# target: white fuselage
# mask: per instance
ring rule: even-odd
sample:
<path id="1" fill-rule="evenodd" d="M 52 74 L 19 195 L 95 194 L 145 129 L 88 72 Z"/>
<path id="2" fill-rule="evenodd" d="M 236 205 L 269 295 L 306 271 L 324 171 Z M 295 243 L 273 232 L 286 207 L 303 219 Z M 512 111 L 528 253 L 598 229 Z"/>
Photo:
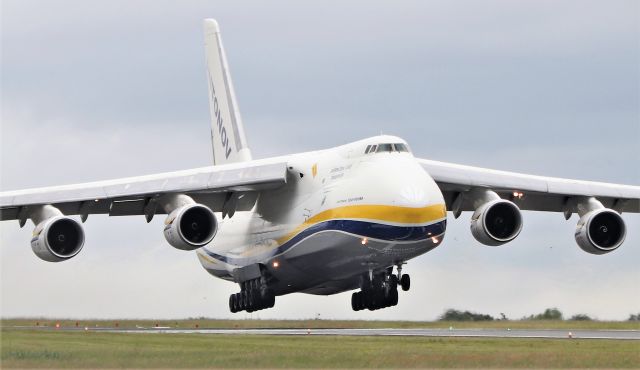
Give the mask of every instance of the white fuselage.
<path id="1" fill-rule="evenodd" d="M 238 212 L 232 217 L 221 221 L 219 233 L 211 244 L 197 251 L 201 263 L 208 272 L 223 279 L 232 280 L 235 269 L 254 264 L 262 264 L 278 282 L 272 287 L 278 295 L 299 291 L 317 294 L 330 294 L 356 288 L 362 275 L 370 271 L 381 271 L 433 249 L 442 242 L 446 226 L 446 211 L 444 199 L 437 185 L 416 161 L 410 152 L 388 151 L 364 154 L 369 145 L 406 142 L 394 136 L 379 136 L 331 149 L 286 156 L 289 171 L 287 185 L 276 190 L 262 192 L 251 212 Z"/>

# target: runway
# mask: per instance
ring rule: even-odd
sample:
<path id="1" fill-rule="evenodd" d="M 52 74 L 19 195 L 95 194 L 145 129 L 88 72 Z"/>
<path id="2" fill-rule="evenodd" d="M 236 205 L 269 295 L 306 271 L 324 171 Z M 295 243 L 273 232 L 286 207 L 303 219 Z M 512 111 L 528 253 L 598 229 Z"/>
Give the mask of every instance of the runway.
<path id="1" fill-rule="evenodd" d="M 542 338 L 593 339 L 632 340 L 640 340 L 640 330 L 569 330 L 547 329 L 517 329 L 512 330 L 502 329 L 393 329 L 267 329 L 205 329 L 150 328 L 124 329 L 91 328 L 92 331 L 124 333 L 188 334 L 243 335 L 274 335 L 303 336 L 307 335 L 326 336 L 402 336 L 425 337 L 475 337 L 498 338 Z"/>

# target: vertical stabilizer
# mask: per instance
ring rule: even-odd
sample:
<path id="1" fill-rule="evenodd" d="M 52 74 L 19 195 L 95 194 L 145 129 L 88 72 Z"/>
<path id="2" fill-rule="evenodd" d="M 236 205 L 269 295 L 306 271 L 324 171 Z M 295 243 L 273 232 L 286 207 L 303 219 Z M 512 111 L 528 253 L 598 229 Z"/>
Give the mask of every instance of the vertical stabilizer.
<path id="1" fill-rule="evenodd" d="M 209 99 L 212 129 L 211 134 L 214 165 L 224 164 L 251 160 L 251 154 L 247 144 L 226 58 L 221 39 L 219 27 L 216 21 L 212 19 L 204 20 L 205 46 L 209 92 Z"/>

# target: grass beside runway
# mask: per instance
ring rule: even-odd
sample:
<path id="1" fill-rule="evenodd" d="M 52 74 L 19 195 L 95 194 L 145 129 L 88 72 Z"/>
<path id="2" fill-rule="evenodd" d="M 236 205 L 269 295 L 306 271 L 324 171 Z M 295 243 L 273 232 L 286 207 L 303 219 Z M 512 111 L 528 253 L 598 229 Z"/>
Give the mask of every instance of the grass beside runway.
<path id="1" fill-rule="evenodd" d="M 2 329 L 1 368 L 236 368 L 417 368 L 422 367 L 439 368 L 637 368 L 640 364 L 640 344 L 636 341 L 557 339 L 495 339 L 473 338 L 285 336 L 178 334 L 129 334 L 82 331 L 28 330 Z"/>

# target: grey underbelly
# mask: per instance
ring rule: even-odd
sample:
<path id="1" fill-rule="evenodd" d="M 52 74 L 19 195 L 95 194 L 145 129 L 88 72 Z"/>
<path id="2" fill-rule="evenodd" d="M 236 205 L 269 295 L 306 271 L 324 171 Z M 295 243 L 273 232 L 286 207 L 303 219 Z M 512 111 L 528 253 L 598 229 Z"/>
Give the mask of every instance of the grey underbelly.
<path id="1" fill-rule="evenodd" d="M 427 252 L 439 245 L 430 239 L 408 242 L 398 242 L 380 241 L 368 239 L 364 245 L 362 237 L 339 231 L 326 231 L 315 234 L 304 240 L 283 254 L 280 258 L 278 271 L 274 274 L 280 283 L 277 287 L 278 294 L 283 294 L 301 291 L 306 293 L 327 295 L 358 288 L 361 275 L 371 270 L 379 271 Z"/>

